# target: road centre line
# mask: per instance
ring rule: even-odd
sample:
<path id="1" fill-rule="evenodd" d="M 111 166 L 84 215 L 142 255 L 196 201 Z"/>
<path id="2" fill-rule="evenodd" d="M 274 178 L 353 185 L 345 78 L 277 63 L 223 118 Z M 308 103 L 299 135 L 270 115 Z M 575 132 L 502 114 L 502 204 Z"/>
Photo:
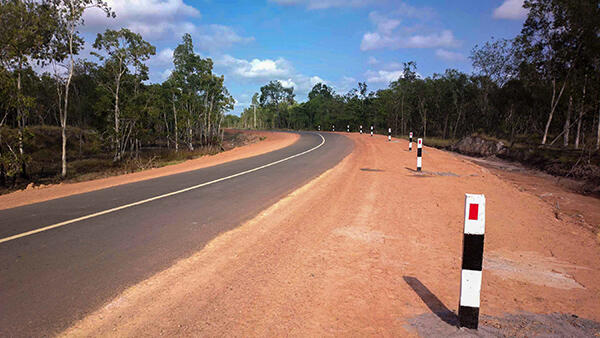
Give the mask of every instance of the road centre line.
<path id="1" fill-rule="evenodd" d="M 0 243 L 6 242 L 33 235 L 42 232 L 61 227 L 70 224 L 121 210 L 179 194 L 193 190 L 216 183 L 244 175 L 272 166 L 309 153 L 321 147 L 325 142 L 325 138 L 320 133 L 316 133 L 321 137 L 322 140 L 320 144 L 312 148 L 297 154 L 251 169 L 225 177 L 203 183 L 179 190 L 161 195 L 142 200 L 128 204 L 116 207 L 73 219 L 36 229 L 0 239 Z"/>

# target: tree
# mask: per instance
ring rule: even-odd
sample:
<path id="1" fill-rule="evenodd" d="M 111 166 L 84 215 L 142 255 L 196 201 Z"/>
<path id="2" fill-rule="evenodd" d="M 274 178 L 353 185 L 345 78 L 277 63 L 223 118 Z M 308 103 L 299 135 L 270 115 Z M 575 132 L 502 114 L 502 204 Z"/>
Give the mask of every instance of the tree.
<path id="1" fill-rule="evenodd" d="M 60 63 L 67 59 L 67 65 L 63 65 L 66 69 L 66 74 L 56 73 L 57 86 L 57 90 L 59 101 L 59 111 L 61 130 L 62 145 L 61 166 L 61 176 L 64 178 L 67 174 L 66 144 L 67 140 L 66 131 L 69 102 L 69 93 L 75 65 L 74 55 L 77 55 L 80 49 L 83 44 L 83 40 L 80 36 L 77 30 L 79 26 L 83 25 L 83 15 L 86 9 L 95 7 L 99 8 L 106 13 L 107 17 L 116 15 L 111 11 L 106 2 L 99 0 L 52 0 L 53 10 L 56 17 L 56 28 L 52 42 L 53 48 L 52 58 L 56 62 Z"/>
<path id="2" fill-rule="evenodd" d="M 130 124 L 127 131 L 121 130 L 120 121 L 121 123 L 119 95 L 121 87 L 121 83 L 124 76 L 129 70 L 131 66 L 135 71 L 134 81 L 136 86 L 143 80 L 148 79 L 148 69 L 144 62 L 148 60 L 151 55 L 155 55 L 156 50 L 154 46 L 147 42 L 138 34 L 133 32 L 125 28 L 118 31 L 107 29 L 104 34 L 98 34 L 93 47 L 104 54 L 94 53 L 104 64 L 105 69 L 111 78 L 111 82 L 104 84 L 114 96 L 114 139 L 113 141 L 115 150 L 114 161 L 120 161 L 130 136 L 132 125 Z"/>
<path id="3" fill-rule="evenodd" d="M 34 103 L 33 97 L 24 95 L 22 83 L 24 72 L 31 68 L 33 62 L 43 65 L 48 58 L 48 52 L 52 36 L 56 26 L 56 22 L 48 3 L 32 0 L 23 0 L 19 1 L 1 0 L 0 5 L 0 19 L 2 23 L 0 31 L 0 62 L 3 68 L 15 76 L 13 83 L 15 95 L 13 97 L 17 123 L 19 128 L 18 147 L 23 177 L 27 177 L 26 163 L 23 144 L 27 115 Z"/>
<path id="4" fill-rule="evenodd" d="M 265 108 L 268 113 L 268 119 L 271 125 L 271 128 L 275 128 L 275 125 L 289 127 L 289 120 L 286 115 L 288 107 L 295 103 L 294 98 L 293 87 L 287 88 L 283 87 L 280 81 L 272 81 L 260 88 L 261 95 L 260 96 L 260 103 L 263 108 Z"/>
<path id="5" fill-rule="evenodd" d="M 523 62 L 533 65 L 535 71 L 541 74 L 542 78 L 552 84 L 552 91 L 549 112 L 542 139 L 542 145 L 546 143 L 553 117 L 572 74 L 575 68 L 581 66 L 582 56 L 597 54 L 600 15 L 600 11 L 597 1 L 591 0 L 574 1 L 564 0 L 526 0 L 523 6 L 530 11 L 520 34 L 516 39 L 519 49 L 519 56 Z"/>

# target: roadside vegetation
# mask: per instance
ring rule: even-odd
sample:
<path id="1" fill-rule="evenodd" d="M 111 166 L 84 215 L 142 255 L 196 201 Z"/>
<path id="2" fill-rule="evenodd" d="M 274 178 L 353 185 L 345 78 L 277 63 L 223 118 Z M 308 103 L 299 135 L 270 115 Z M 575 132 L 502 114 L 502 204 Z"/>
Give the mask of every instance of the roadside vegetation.
<path id="1" fill-rule="evenodd" d="M 85 42 L 79 31 L 84 24 L 83 13 L 93 7 L 101 8 L 109 18 L 117 16 L 103 0 L 0 0 L 0 128 L 0 190 L 4 191 L 21 187 L 31 182 L 58 181 L 97 171 L 146 167 L 156 160 L 167 161 L 218 151 L 223 140 L 222 124 L 225 112 L 232 110 L 234 101 L 224 84 L 224 77 L 213 74 L 213 61 L 209 58 L 202 58 L 195 52 L 190 34 L 184 34 L 173 56 L 173 70 L 166 82 L 148 84 L 148 60 L 157 51 L 139 34 L 126 28 L 115 30 L 108 29 L 89 42 L 93 45 L 92 61 L 77 57 Z"/>
<path id="2" fill-rule="evenodd" d="M 391 126 L 394 134 L 406 136 L 411 130 L 416 137 L 423 137 L 426 144 L 448 147 L 457 141 L 474 133 L 502 141 L 513 150 L 511 158 L 542 168 L 559 166 L 563 169 L 551 171 L 555 174 L 585 172 L 573 166 L 599 166 L 600 130 L 600 7 L 597 0 L 572 1 L 566 0 L 532 0 L 524 2 L 529 14 L 519 35 L 509 40 L 492 40 L 474 48 L 470 57 L 475 72 L 468 74 L 452 69 L 426 77 L 420 76 L 416 62 L 405 61 L 403 75 L 384 89 L 374 92 L 368 90 L 366 83 L 358 83 L 358 87 L 345 94 L 336 93 L 329 85 L 320 83 L 314 86 L 306 102 L 296 103 L 292 88 L 285 88 L 277 80 L 266 84 L 254 96 L 251 104 L 240 117 L 227 116 L 227 124 L 247 128 L 287 128 L 331 131 L 334 124 L 337 131 L 345 131 L 348 124 L 356 132 L 361 124 L 366 131 L 372 124 L 379 133 L 386 133 Z"/>

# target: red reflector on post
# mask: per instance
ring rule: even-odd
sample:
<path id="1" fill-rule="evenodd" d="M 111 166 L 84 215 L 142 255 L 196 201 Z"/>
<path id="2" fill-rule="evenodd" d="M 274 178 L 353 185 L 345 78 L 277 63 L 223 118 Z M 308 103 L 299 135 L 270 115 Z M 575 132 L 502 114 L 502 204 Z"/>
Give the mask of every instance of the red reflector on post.
<path id="1" fill-rule="evenodd" d="M 478 218 L 478 204 L 470 204 L 469 207 L 469 215 L 468 219 L 471 220 L 477 220 Z"/>

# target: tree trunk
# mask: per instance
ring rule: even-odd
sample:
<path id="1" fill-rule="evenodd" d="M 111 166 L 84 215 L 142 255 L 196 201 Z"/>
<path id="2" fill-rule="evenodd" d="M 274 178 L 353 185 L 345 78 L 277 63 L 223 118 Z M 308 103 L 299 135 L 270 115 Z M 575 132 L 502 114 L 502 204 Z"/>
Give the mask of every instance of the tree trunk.
<path id="1" fill-rule="evenodd" d="M 174 140 L 175 152 L 178 152 L 178 127 L 177 112 L 175 104 L 175 95 L 173 94 L 172 106 L 173 110 L 174 122 Z"/>
<path id="2" fill-rule="evenodd" d="M 66 177 L 67 173 L 66 145 L 67 139 L 66 133 L 67 119 L 69 94 L 70 84 L 72 79 L 73 73 L 74 64 L 73 55 L 73 38 L 75 33 L 75 29 L 74 22 L 71 22 L 70 32 L 69 39 L 69 73 L 65 84 L 64 101 L 64 106 L 59 110 L 60 114 L 62 150 L 61 155 L 61 177 Z"/>
<path id="3" fill-rule="evenodd" d="M 167 149 L 170 149 L 170 131 L 168 122 L 167 118 L 167 114 L 166 111 L 163 110 L 163 116 L 165 125 L 166 135 L 166 141 Z"/>
<path id="4" fill-rule="evenodd" d="M 401 121 L 402 135 L 406 135 L 405 125 L 404 120 L 404 93 L 402 94 L 401 103 Z"/>
<path id="5" fill-rule="evenodd" d="M 579 115 L 579 120 L 577 125 L 577 129 L 575 141 L 575 149 L 579 149 L 580 139 L 581 129 L 584 112 L 585 106 L 586 91 L 587 79 L 587 74 L 584 81 L 584 82 L 581 105 Z"/>
<path id="6" fill-rule="evenodd" d="M 24 179 L 28 177 L 27 172 L 27 166 L 25 162 L 24 156 L 24 139 L 25 117 L 21 105 L 21 91 L 22 87 L 21 80 L 21 70 L 22 66 L 20 64 L 17 76 L 17 103 L 16 107 L 17 111 L 18 135 L 18 144 L 20 157 L 19 161 L 21 162 L 21 175 Z"/>
<path id="7" fill-rule="evenodd" d="M 214 134 L 212 129 L 213 129 L 212 121 L 211 120 L 212 111 L 214 102 L 214 96 L 212 96 L 210 101 L 210 105 L 208 111 L 207 121 L 208 125 L 207 126 L 209 134 L 209 142 L 213 142 L 212 141 Z"/>
<path id="8" fill-rule="evenodd" d="M 6 170 L 4 164 L 4 162 L 0 161 L 0 185 L 1 187 L 5 187 L 6 185 Z M 4 119 L 3 118 L 0 122 L 0 146 L 2 142 L 2 136 L 1 132 L 4 121 Z M 2 157 L 1 146 L 0 149 L 0 160 Z"/>
<path id="9" fill-rule="evenodd" d="M 563 145 L 564 147 L 568 147 L 569 142 L 570 126 L 571 112 L 572 114 L 573 99 L 571 94 L 569 97 L 569 103 L 567 111 L 567 115 L 565 121 L 565 123 L 563 129 Z"/>
<path id="10" fill-rule="evenodd" d="M 598 120 L 597 133 L 596 150 L 599 150 L 600 148 L 600 103 L 599 101 L 598 110 Z"/>
<path id="11" fill-rule="evenodd" d="M 121 161 L 121 153 L 120 130 L 120 126 L 119 99 L 120 79 L 120 75 L 118 75 L 116 81 L 114 113 L 114 123 L 115 123 L 114 127 L 115 137 L 114 141 L 115 147 L 115 154 L 114 161 Z"/>
<path id="12" fill-rule="evenodd" d="M 558 97 L 556 97 L 556 79 L 552 79 L 552 88 L 553 88 L 552 92 L 551 107 L 545 129 L 542 141 L 542 144 L 546 144 L 549 128 L 552 121 L 553 115 L 556 108 L 559 102 L 565 88 L 566 87 L 567 79 L 563 82 L 563 85 L 558 95 Z"/>
<path id="13" fill-rule="evenodd" d="M 189 116 L 187 119 L 188 138 L 188 148 L 191 152 L 192 151 L 194 150 L 192 140 L 193 134 L 191 126 Z"/>

